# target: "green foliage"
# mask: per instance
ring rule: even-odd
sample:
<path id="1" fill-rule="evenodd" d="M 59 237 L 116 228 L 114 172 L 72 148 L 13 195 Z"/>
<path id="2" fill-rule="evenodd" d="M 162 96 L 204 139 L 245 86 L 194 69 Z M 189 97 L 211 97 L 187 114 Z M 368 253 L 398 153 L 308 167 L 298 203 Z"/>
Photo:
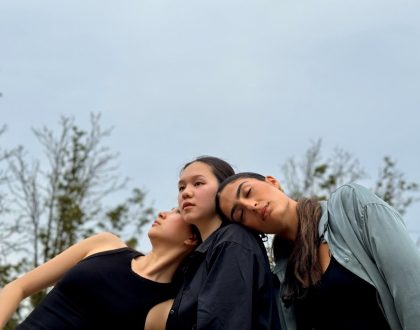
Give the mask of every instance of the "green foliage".
<path id="1" fill-rule="evenodd" d="M 137 188 L 134 188 L 130 197 L 123 203 L 106 212 L 106 219 L 109 221 L 97 223 L 101 230 L 113 232 L 122 232 L 124 228 L 131 228 L 130 232 L 125 234 L 124 238 L 128 246 L 133 247 L 137 246 L 137 239 L 140 235 L 144 226 L 151 221 L 154 216 L 154 208 L 145 206 L 145 201 L 146 193 Z"/>
<path id="2" fill-rule="evenodd" d="M 338 187 L 344 184 L 356 181 L 366 177 L 365 172 L 356 158 L 349 153 L 339 148 L 334 149 L 332 156 L 327 158 L 323 157 L 321 151 L 321 141 L 320 139 L 311 145 L 300 160 L 293 158 L 288 159 L 282 167 L 289 194 L 292 198 L 298 199 L 305 196 L 310 196 L 315 197 L 321 200 L 325 199 Z M 396 168 L 396 162 L 392 160 L 390 156 L 384 156 L 384 166 L 379 170 L 379 175 L 376 181 L 375 185 L 372 189 L 376 194 L 398 210 L 401 214 L 405 213 L 408 207 L 414 203 L 419 201 L 418 193 L 420 188 L 418 183 L 407 181 L 403 173 Z"/>
<path id="3" fill-rule="evenodd" d="M 0 267 L 0 287 L 2 287 L 15 278 L 15 274 L 18 273 L 22 270 L 22 266 L 25 260 L 21 260 L 20 262 L 13 264 L 1 264 Z"/>
<path id="4" fill-rule="evenodd" d="M 9 199 L 6 191 L 5 190 L 11 182 L 12 179 L 9 172 L 8 173 L 7 164 L 8 160 L 13 156 L 17 149 L 7 150 L 0 147 L 0 223 L 0 288 L 15 278 L 17 273 L 22 270 L 22 262 L 12 263 L 7 260 L 7 257 L 11 252 L 16 250 L 15 245 L 8 240 L 16 235 L 14 235 L 18 230 L 19 218 L 15 223 L 10 223 L 7 219 L 11 212 Z M 6 126 L 2 126 L 0 129 L 0 137 L 6 132 Z"/>
<path id="5" fill-rule="evenodd" d="M 4 330 L 15 330 L 19 323 L 19 319 L 15 316 L 11 318 L 6 325 L 5 324 Z"/>
<path id="6" fill-rule="evenodd" d="M 47 294 L 46 290 L 43 290 L 36 293 L 31 296 L 30 295 L 30 299 L 31 305 L 35 307 L 36 306 L 45 298 Z"/>
<path id="7" fill-rule="evenodd" d="M 16 275 L 17 274 L 18 274 L 22 271 L 22 267 L 23 261 L 20 262 L 16 264 L 1 264 L 0 262 L 0 288 L 4 287 L 4 285 L 5 285 L 14 279 L 15 279 Z M 19 307 L 15 314 L 4 327 L 4 330 L 15 330 L 20 321 L 20 309 Z"/>
<path id="8" fill-rule="evenodd" d="M 365 178 L 366 174 L 356 158 L 349 153 L 339 148 L 335 148 L 330 158 L 323 158 L 321 150 L 321 138 L 317 141 L 312 143 L 301 158 L 297 159 L 293 157 L 287 160 L 282 166 L 283 174 L 285 178 L 285 184 L 288 195 L 297 200 L 303 197 L 314 197 L 324 201 L 339 186 Z M 379 171 L 379 175 L 373 188 L 371 188 L 376 194 L 398 210 L 402 214 L 406 213 L 407 208 L 414 203 L 419 201 L 419 184 L 415 182 L 410 182 L 406 180 L 404 174 L 396 168 L 396 162 L 392 160 L 388 155 L 383 158 L 384 164 Z M 270 252 L 271 250 L 272 235 L 271 234 L 265 244 L 269 255 L 270 261 L 273 265 L 273 260 Z"/>
<path id="9" fill-rule="evenodd" d="M 21 146 L 8 160 L 8 169 L 12 178 L 8 181 L 12 203 L 14 219 L 9 219 L 9 223 L 15 224 L 13 228 L 14 238 L 9 240 L 9 251 L 26 251 L 29 260 L 20 259 L 17 264 L 21 267 L 17 269 L 13 263 L 0 260 L 0 280 L 4 283 L 10 281 L 14 277 L 45 262 L 78 241 L 102 230 L 110 231 L 126 240 L 134 248 L 143 226 L 151 220 L 154 212 L 153 208 L 145 205 L 145 194 L 141 189 L 135 188 L 127 199 L 116 206 L 103 204 L 107 196 L 126 189 L 126 179 L 121 180 L 117 174 L 115 162 L 118 156 L 103 145 L 103 140 L 111 134 L 112 129 L 102 130 L 99 115 L 92 115 L 90 129 L 85 130 L 76 125 L 73 118 L 62 117 L 60 123 L 60 131 L 57 136 L 51 128 L 33 129 L 33 133 L 44 149 L 45 158 L 36 160 L 29 163 L 26 151 Z M 35 307 L 46 294 L 46 290 L 31 296 L 30 303 Z"/>
<path id="10" fill-rule="evenodd" d="M 395 208 L 402 214 L 404 214 L 409 206 L 413 203 L 419 201 L 418 193 L 420 188 L 418 183 L 414 182 L 408 182 L 402 172 L 396 168 L 396 161 L 393 161 L 390 156 L 385 156 L 383 160 L 385 164 L 380 170 L 379 173 L 375 188 L 375 193 Z"/>
<path id="11" fill-rule="evenodd" d="M 306 196 L 316 197 L 322 200 L 326 199 L 338 186 L 348 182 L 352 182 L 365 177 L 365 173 L 358 160 L 351 154 L 339 148 L 335 148 L 331 157 L 325 158 L 322 156 L 321 149 L 322 144 L 320 139 L 312 143 L 301 159 L 297 160 L 293 157 L 287 160 L 282 166 L 283 174 L 287 183 L 288 193 L 292 198 L 297 199 Z"/>

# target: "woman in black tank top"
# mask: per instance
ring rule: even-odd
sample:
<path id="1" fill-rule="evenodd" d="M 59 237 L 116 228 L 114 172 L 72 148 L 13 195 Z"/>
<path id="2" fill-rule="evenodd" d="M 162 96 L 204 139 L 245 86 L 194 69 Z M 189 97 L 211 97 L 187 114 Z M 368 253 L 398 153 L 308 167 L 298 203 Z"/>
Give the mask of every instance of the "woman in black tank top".
<path id="1" fill-rule="evenodd" d="M 184 221 L 177 208 L 167 212 L 161 212 L 150 228 L 148 235 L 153 249 L 146 256 L 130 248 L 117 237 L 109 233 L 97 234 L 72 246 L 49 261 L 5 286 L 0 292 L 0 329 L 4 327 L 8 320 L 16 310 L 21 300 L 55 283 L 54 287 L 46 297 L 16 329 L 121 329 L 143 328 L 147 314 L 151 307 L 174 296 L 176 292 L 175 284 L 171 283 L 174 273 L 182 261 L 196 246 L 200 238 L 197 229 Z"/>
<path id="2" fill-rule="evenodd" d="M 387 330 L 390 328 L 379 306 L 376 295 L 376 291 L 374 287 L 356 275 L 346 269 L 331 256 L 330 262 L 326 270 L 321 277 L 320 281 L 316 285 L 310 286 L 305 296 L 295 302 L 298 329 L 330 329 L 353 330 L 351 329 L 364 330 L 376 329 Z"/>

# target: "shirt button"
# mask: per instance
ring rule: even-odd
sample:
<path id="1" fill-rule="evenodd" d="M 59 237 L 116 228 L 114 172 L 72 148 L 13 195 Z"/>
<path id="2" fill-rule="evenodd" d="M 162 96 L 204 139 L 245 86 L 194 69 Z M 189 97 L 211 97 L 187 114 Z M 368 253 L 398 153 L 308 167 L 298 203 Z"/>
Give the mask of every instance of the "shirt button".
<path id="1" fill-rule="evenodd" d="M 175 313 L 175 312 L 172 308 L 169 313 L 171 314 L 171 315 Z"/>
<path id="2" fill-rule="evenodd" d="M 348 257 L 345 257 L 344 260 L 347 264 L 350 260 Z"/>

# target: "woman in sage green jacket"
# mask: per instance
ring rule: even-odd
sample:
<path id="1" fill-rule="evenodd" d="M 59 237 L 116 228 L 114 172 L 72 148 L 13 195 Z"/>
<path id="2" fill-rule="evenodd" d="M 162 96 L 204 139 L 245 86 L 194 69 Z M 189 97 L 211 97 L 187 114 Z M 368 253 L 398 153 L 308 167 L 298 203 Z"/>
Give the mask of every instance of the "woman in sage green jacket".
<path id="1" fill-rule="evenodd" d="M 218 211 L 232 221 L 238 222 L 261 233 L 274 234 L 273 251 L 276 264 L 274 271 L 280 281 L 278 306 L 283 329 L 420 329 L 420 253 L 410 237 L 398 212 L 366 188 L 356 184 L 347 184 L 337 189 L 325 203 L 310 199 L 295 201 L 286 195 L 275 178 L 247 172 L 237 174 L 225 181 L 220 187 L 217 197 Z"/>

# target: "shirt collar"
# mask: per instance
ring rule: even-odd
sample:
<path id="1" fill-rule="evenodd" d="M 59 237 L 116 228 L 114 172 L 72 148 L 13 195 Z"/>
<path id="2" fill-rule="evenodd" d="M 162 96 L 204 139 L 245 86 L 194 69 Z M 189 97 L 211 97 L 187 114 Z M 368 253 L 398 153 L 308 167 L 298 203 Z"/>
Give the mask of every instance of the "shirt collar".
<path id="1" fill-rule="evenodd" d="M 201 243 L 194 251 L 193 253 L 199 253 L 203 254 L 207 253 L 208 250 L 213 241 L 216 236 L 219 229 L 223 227 L 221 226 L 208 236 L 206 240 Z"/>

